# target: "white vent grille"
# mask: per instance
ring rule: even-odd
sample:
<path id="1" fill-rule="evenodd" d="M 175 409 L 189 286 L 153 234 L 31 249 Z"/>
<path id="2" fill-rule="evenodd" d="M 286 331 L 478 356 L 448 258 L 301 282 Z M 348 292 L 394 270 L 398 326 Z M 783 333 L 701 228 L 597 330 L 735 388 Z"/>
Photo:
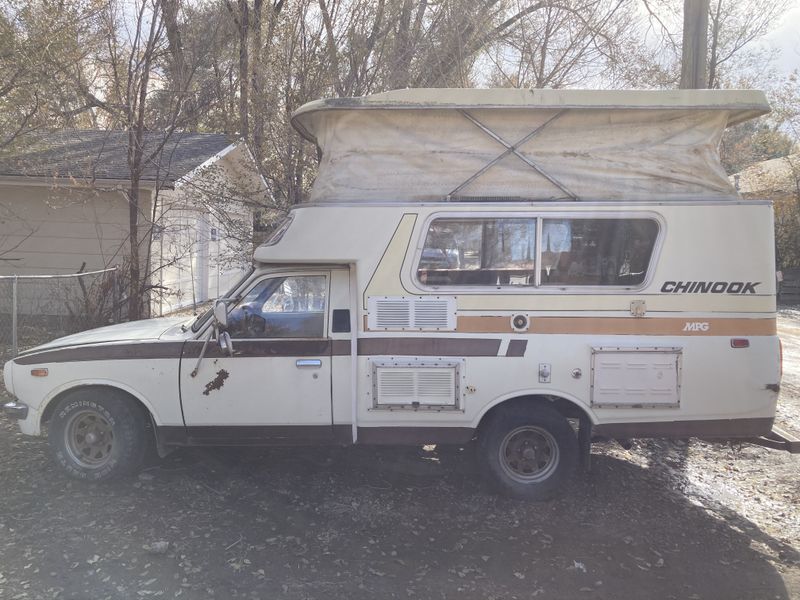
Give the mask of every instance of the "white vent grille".
<path id="1" fill-rule="evenodd" d="M 372 330 L 428 330 L 432 331 L 447 330 L 456 330 L 456 301 L 455 297 L 434 296 L 436 297 L 368 297 L 368 327 Z"/>
<path id="2" fill-rule="evenodd" d="M 389 299 L 383 299 L 376 302 L 375 310 L 376 328 L 393 329 L 401 329 L 410 328 L 412 321 L 411 310 L 412 306 L 410 302 L 404 299 L 395 300 Z"/>
<path id="3" fill-rule="evenodd" d="M 407 361 L 400 362 L 381 360 L 372 362 L 373 394 L 373 406 L 377 408 L 406 409 L 460 409 L 459 400 L 461 361 L 449 360 L 443 362 Z"/>

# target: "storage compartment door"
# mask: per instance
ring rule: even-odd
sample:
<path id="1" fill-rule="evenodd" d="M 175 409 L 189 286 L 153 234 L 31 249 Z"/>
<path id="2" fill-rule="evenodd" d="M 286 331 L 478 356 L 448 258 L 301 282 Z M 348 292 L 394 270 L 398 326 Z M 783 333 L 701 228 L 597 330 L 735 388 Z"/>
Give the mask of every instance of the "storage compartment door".
<path id="1" fill-rule="evenodd" d="M 599 408 L 650 408 L 676 407 L 680 405 L 681 366 L 682 352 L 680 348 L 601 348 L 592 348 L 592 406 Z"/>

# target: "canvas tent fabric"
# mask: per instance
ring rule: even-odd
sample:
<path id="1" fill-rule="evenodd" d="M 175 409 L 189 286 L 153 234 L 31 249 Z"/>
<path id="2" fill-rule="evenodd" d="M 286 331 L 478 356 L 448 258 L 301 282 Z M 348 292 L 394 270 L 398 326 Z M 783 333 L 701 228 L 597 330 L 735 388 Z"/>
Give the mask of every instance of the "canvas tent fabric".
<path id="1" fill-rule="evenodd" d="M 293 124 L 307 138 L 319 145 L 322 157 L 310 202 L 421 202 L 472 199 L 619 201 L 665 201 L 702 198 L 727 199 L 737 196 L 720 163 L 718 152 L 720 137 L 727 126 L 770 111 L 762 92 L 733 90 L 627 91 L 557 90 L 416 90 L 399 90 L 367 97 L 316 101 L 299 108 L 293 115 Z"/>

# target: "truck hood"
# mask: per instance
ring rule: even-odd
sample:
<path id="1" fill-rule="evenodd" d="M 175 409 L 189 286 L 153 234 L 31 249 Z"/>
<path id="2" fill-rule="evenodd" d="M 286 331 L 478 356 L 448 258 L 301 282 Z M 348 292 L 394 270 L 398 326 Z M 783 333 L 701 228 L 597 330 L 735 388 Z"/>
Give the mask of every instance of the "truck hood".
<path id="1" fill-rule="evenodd" d="M 78 333 L 59 338 L 45 344 L 32 348 L 20 353 L 20 357 L 43 351 L 66 347 L 82 346 L 91 344 L 132 341 L 157 340 L 167 331 L 189 321 L 186 317 L 165 317 L 128 322 L 99 328 Z"/>

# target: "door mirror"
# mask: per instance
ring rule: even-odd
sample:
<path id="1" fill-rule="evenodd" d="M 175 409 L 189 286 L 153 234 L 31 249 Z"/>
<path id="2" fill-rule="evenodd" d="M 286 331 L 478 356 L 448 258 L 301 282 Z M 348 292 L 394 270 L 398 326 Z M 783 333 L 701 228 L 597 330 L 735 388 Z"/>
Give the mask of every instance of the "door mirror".
<path id="1" fill-rule="evenodd" d="M 225 302 L 218 300 L 214 307 L 213 315 L 219 329 L 223 330 L 227 328 L 227 306 Z"/>

